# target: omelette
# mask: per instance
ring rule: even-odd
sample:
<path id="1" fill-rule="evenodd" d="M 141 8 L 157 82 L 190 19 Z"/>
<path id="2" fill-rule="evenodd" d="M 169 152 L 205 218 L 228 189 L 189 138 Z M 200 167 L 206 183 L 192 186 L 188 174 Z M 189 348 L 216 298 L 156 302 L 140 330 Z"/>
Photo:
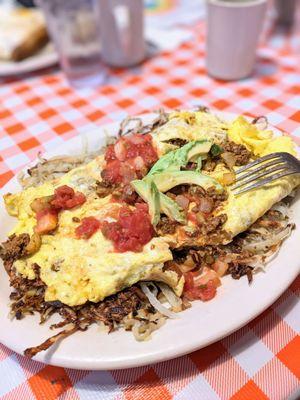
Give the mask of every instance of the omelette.
<path id="1" fill-rule="evenodd" d="M 35 215 L 30 206 L 35 198 L 39 198 L 53 194 L 56 187 L 66 185 L 79 190 L 86 195 L 87 200 L 82 207 L 64 211 L 60 216 L 59 226 L 55 234 L 43 235 L 40 250 L 30 256 L 15 261 L 14 266 L 18 272 L 29 279 L 35 279 L 34 265 L 38 264 L 41 268 L 40 277 L 47 286 L 45 297 L 46 301 L 58 300 L 65 304 L 72 306 L 83 304 L 88 301 L 97 302 L 112 294 L 141 280 L 151 280 L 152 275 L 169 284 L 176 290 L 182 291 L 183 281 L 178 279 L 175 273 L 170 271 L 162 272 L 164 263 L 173 258 L 170 250 L 163 238 L 155 237 L 145 246 L 142 252 L 128 252 L 122 253 L 114 252 L 112 243 L 104 237 L 101 231 L 96 232 L 89 240 L 84 239 L 78 240 L 74 234 L 75 220 L 91 216 L 104 220 L 111 213 L 111 209 L 120 208 L 119 204 L 110 202 L 110 196 L 103 198 L 98 197 L 92 187 L 99 176 L 103 162 L 102 155 L 85 166 L 74 169 L 58 180 L 44 184 L 35 188 L 29 188 L 15 195 L 9 194 L 5 196 L 5 201 L 8 212 L 18 218 L 18 223 L 10 235 L 26 233 L 33 234 L 36 222 Z"/>
<path id="2" fill-rule="evenodd" d="M 231 189 L 237 168 L 259 157 L 280 151 L 296 155 L 296 147 L 288 136 L 274 137 L 272 131 L 263 129 L 241 116 L 230 122 L 223 121 L 207 111 L 173 111 L 159 123 L 144 127 L 144 132 L 132 131 L 119 137 L 102 152 L 72 166 L 63 164 L 61 174 L 56 159 L 55 174 L 49 176 L 50 160 L 46 179 L 37 167 L 31 170 L 25 187 L 20 193 L 4 195 L 7 212 L 18 220 L 7 241 L 0 246 L 0 254 L 17 294 L 13 297 L 16 314 L 23 316 L 19 301 L 24 301 L 24 286 L 34 292 L 34 307 L 31 297 L 30 310 L 50 314 L 58 310 L 67 323 L 73 322 L 72 332 L 87 327 L 73 321 L 85 320 L 87 325 L 100 320 L 112 328 L 118 323 L 124 323 L 126 329 L 133 329 L 144 337 L 146 328 L 133 322 L 134 316 L 147 320 L 153 331 L 162 324 L 153 309 L 161 316 L 173 317 L 176 310 L 184 310 L 187 300 L 209 300 L 213 298 L 224 274 L 229 273 L 235 278 L 245 275 L 252 280 L 251 256 L 256 264 L 259 255 L 265 262 L 264 251 L 247 242 L 245 248 L 246 266 L 235 252 L 236 245 L 245 244 L 240 234 L 246 232 L 247 239 L 255 239 L 258 231 L 276 238 L 272 252 L 292 230 L 292 225 L 272 207 L 293 192 L 300 182 L 299 174 L 285 177 L 262 188 L 235 196 Z M 52 342 L 47 342 L 43 347 L 26 353 L 31 356 L 49 347 Z M 66 310 L 74 309 L 77 316 L 71 320 Z M 172 304 L 170 309 L 161 304 L 160 298 Z M 117 308 L 123 317 L 114 315 Z M 148 301 L 153 310 L 146 305 Z"/>
<path id="3" fill-rule="evenodd" d="M 296 156 L 296 146 L 288 136 L 273 137 L 273 132 L 269 130 L 260 131 L 255 125 L 250 123 L 243 117 L 239 117 L 229 125 L 219 120 L 211 114 L 205 114 L 198 112 L 193 113 L 185 111 L 171 114 L 170 121 L 153 134 L 154 140 L 161 152 L 166 151 L 165 142 L 171 139 L 180 139 L 188 142 L 212 136 L 214 143 L 221 144 L 225 137 L 237 144 L 245 146 L 251 154 L 249 160 L 278 152 L 286 152 Z M 274 205 L 287 196 L 299 185 L 300 181 L 299 175 L 289 176 L 259 189 L 244 193 L 236 197 L 231 191 L 230 187 L 225 184 L 230 173 L 239 167 L 230 168 L 223 163 L 218 165 L 215 169 L 207 174 L 216 179 L 220 184 L 225 186 L 228 194 L 227 200 L 215 211 L 216 215 L 221 214 L 226 215 L 227 219 L 222 228 L 222 238 L 218 237 L 216 242 L 214 236 L 203 235 L 191 239 L 183 233 L 185 228 L 180 227 L 173 236 L 169 235 L 169 239 L 175 247 L 181 247 L 187 245 L 196 245 L 203 246 L 209 244 L 229 243 L 234 237 L 248 228 Z M 193 222 L 188 224 L 193 227 Z"/>

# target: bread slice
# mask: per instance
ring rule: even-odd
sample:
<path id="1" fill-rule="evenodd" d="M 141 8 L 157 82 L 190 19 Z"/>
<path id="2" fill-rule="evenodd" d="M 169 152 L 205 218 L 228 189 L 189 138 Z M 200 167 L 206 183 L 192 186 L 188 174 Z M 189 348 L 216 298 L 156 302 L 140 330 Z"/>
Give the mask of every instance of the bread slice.
<path id="1" fill-rule="evenodd" d="M 48 40 L 48 36 L 43 15 L 40 10 L 34 9 L 17 8 L 12 10 L 4 9 L 0 9 L 0 60 L 9 61 L 20 61 L 34 54 L 46 44 Z"/>

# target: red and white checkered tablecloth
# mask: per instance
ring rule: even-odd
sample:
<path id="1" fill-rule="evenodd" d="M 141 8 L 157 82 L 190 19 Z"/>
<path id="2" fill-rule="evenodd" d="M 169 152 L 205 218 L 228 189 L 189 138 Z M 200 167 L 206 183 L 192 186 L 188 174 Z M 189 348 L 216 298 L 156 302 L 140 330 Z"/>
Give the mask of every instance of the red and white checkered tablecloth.
<path id="1" fill-rule="evenodd" d="M 40 75 L 22 77 L 18 80 L 5 80 L 0 88 L 0 186 L 4 185 L 21 167 L 36 157 L 38 151 L 44 151 L 56 147 L 81 131 L 112 121 L 118 121 L 127 116 L 164 107 L 168 108 L 187 107 L 200 104 L 219 110 L 256 115 L 267 115 L 270 122 L 291 135 L 300 143 L 300 30 L 287 34 L 270 30 L 269 34 L 259 53 L 259 57 L 254 76 L 239 82 L 223 82 L 212 79 L 206 75 L 204 56 L 204 30 L 201 23 L 195 31 L 194 39 L 171 54 L 162 54 L 148 61 L 140 67 L 127 71 L 120 70 L 112 72 L 108 84 L 96 90 L 88 89 L 75 91 L 68 86 L 62 74 L 56 70 L 49 70 Z M 44 365 L 27 359 L 0 345 L 0 400 L 6 400 L 92 400 L 96 399 L 157 400 L 163 399 L 214 400 L 220 399 L 243 400 L 285 400 L 299 388 L 300 376 L 300 301 L 300 279 L 298 278 L 276 303 L 248 325 L 230 336 L 208 347 L 186 356 L 164 363 L 128 370 L 97 372 L 66 369 Z"/>

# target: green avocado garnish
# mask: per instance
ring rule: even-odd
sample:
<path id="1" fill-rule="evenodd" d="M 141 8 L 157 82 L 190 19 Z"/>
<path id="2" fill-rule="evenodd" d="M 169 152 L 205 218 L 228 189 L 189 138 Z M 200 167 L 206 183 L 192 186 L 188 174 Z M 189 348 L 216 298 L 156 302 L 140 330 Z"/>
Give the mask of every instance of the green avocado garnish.
<path id="1" fill-rule="evenodd" d="M 141 196 L 144 201 L 148 203 L 149 211 L 151 218 L 151 222 L 153 226 L 156 226 L 160 219 L 160 194 L 154 182 L 146 182 L 142 180 L 135 180 L 131 182 L 131 184 L 137 193 Z"/>
<path id="2" fill-rule="evenodd" d="M 160 200 L 161 212 L 168 216 L 171 220 L 174 220 L 182 224 L 186 224 L 186 218 L 184 213 L 182 209 L 176 202 L 166 195 L 162 193 L 160 193 Z"/>
<path id="3" fill-rule="evenodd" d="M 198 156 L 197 160 L 197 164 L 196 171 L 199 172 L 201 171 L 202 167 L 202 163 L 203 159 L 202 156 Z"/>
<path id="4" fill-rule="evenodd" d="M 166 192 L 176 186 L 183 184 L 192 184 L 200 186 L 206 189 L 214 185 L 217 190 L 222 191 L 222 186 L 214 179 L 208 176 L 196 171 L 167 171 L 165 172 L 148 177 L 148 175 L 144 179 L 147 181 L 152 181 L 156 183 L 157 189 L 161 192 Z"/>
<path id="5" fill-rule="evenodd" d="M 131 182 L 131 184 L 137 193 L 141 196 L 144 201 L 148 203 L 150 216 L 151 216 L 151 222 L 155 227 L 159 221 L 160 217 L 160 213 L 164 213 L 171 219 L 183 224 L 183 223 L 187 222 L 183 211 L 176 202 L 167 196 L 162 193 L 158 192 L 157 188 L 154 182 L 148 182 L 141 180 L 135 180 Z M 157 192 L 159 197 L 157 197 Z"/>
<path id="6" fill-rule="evenodd" d="M 195 143 L 195 144 L 188 153 L 188 161 L 191 162 L 189 161 L 195 162 L 198 158 L 200 155 L 203 159 L 206 158 L 207 158 L 207 154 L 211 151 L 211 148 L 213 145 L 211 140 L 202 139 L 204 140 L 199 140 L 191 143 Z"/>
<path id="7" fill-rule="evenodd" d="M 206 189 L 213 186 L 219 191 L 223 190 L 222 186 L 214 179 L 200 172 L 202 165 L 202 160 L 206 157 L 208 152 L 215 146 L 211 140 L 205 139 L 191 142 L 174 151 L 168 153 L 157 161 L 146 176 L 141 180 L 135 180 L 130 183 L 137 193 L 142 197 L 144 201 L 148 203 L 152 224 L 156 226 L 160 218 L 160 213 L 166 214 L 169 218 L 182 224 L 186 223 L 186 218 L 184 212 L 176 202 L 169 197 L 163 194 L 174 187 L 183 184 L 192 184 L 200 186 Z M 181 168 L 186 166 L 190 160 L 197 163 L 197 167 L 195 171 L 191 170 L 181 170 Z M 214 152 L 218 152 L 220 148 L 214 148 Z"/>
<path id="8" fill-rule="evenodd" d="M 149 172 L 147 176 L 157 174 L 163 172 L 167 170 L 174 171 L 178 171 L 181 167 L 185 167 L 193 158 L 198 158 L 199 155 L 203 155 L 207 154 L 210 150 L 212 145 L 212 141 L 205 139 L 199 140 L 190 142 L 183 146 L 179 149 L 172 151 L 168 153 L 159 159 L 154 165 Z"/>

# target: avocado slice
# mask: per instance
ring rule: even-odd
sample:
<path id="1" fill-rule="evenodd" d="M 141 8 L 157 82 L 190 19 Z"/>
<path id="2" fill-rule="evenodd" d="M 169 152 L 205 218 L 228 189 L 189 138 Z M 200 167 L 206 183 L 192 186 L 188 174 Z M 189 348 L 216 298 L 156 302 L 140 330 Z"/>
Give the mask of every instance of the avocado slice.
<path id="1" fill-rule="evenodd" d="M 213 147 L 212 141 L 208 140 L 203 141 L 205 140 L 199 141 L 201 140 L 193 142 L 194 144 L 195 142 L 195 146 L 191 148 L 191 149 L 188 154 L 188 161 L 191 161 L 196 162 L 199 156 L 202 156 L 202 159 L 206 158 L 205 155 L 208 154 L 211 149 L 212 145 Z"/>
<path id="2" fill-rule="evenodd" d="M 176 186 L 183 184 L 194 184 L 202 187 L 206 189 L 212 186 L 214 186 L 217 190 L 222 191 L 223 187 L 214 179 L 208 176 L 198 172 L 194 171 L 168 171 L 161 173 L 152 175 L 148 177 L 148 174 L 144 179 L 147 181 L 153 181 L 156 185 L 159 192 L 165 192 Z"/>
<path id="3" fill-rule="evenodd" d="M 183 184 L 194 184 L 202 187 L 206 189 L 214 185 L 218 191 L 223 191 L 222 186 L 214 179 L 199 172 L 202 165 L 202 160 L 210 150 L 212 145 L 212 141 L 204 139 L 188 143 L 178 150 L 170 152 L 156 162 L 146 177 L 142 180 L 135 180 L 130 183 L 138 194 L 142 197 L 144 201 L 148 203 L 152 223 L 155 227 L 159 221 L 161 212 L 165 214 L 171 219 L 178 221 L 180 223 L 185 223 L 186 219 L 183 211 L 177 203 L 163 193 L 176 186 Z M 180 168 L 187 165 L 188 161 L 195 157 L 197 163 L 197 171 L 181 171 Z"/>
<path id="4" fill-rule="evenodd" d="M 198 156 L 197 160 L 197 164 L 196 171 L 199 172 L 200 172 L 202 168 L 202 164 L 203 158 L 202 156 Z"/>
<path id="5" fill-rule="evenodd" d="M 158 160 L 154 165 L 149 172 L 147 176 L 157 174 L 166 171 L 179 171 L 181 167 L 186 166 L 189 161 L 193 158 L 199 155 L 203 155 L 208 153 L 212 145 L 212 141 L 207 139 L 198 140 L 190 142 L 183 146 L 179 149 L 171 151 Z"/>
<path id="6" fill-rule="evenodd" d="M 156 226 L 160 219 L 160 194 L 155 183 L 152 181 L 146 182 L 142 180 L 133 180 L 131 184 L 137 193 L 141 196 L 144 201 L 148 203 L 149 211 L 151 218 L 151 222 L 153 226 Z"/>
<path id="7" fill-rule="evenodd" d="M 176 202 L 167 196 L 162 193 L 158 192 L 156 185 L 152 182 L 147 182 L 140 180 L 136 180 L 131 182 L 131 184 L 137 193 L 142 197 L 144 201 L 148 203 L 152 223 L 155 227 L 159 221 L 160 217 L 160 213 L 164 213 L 171 219 L 183 224 L 183 223 L 187 222 L 183 211 Z M 159 194 L 159 198 L 157 202 L 157 192 Z M 151 184 L 152 186 L 152 195 L 151 192 Z"/>
<path id="8" fill-rule="evenodd" d="M 184 213 L 180 206 L 173 200 L 169 197 L 166 195 L 162 193 L 160 193 L 160 200 L 161 212 L 168 216 L 171 220 L 174 220 L 182 224 L 186 224 L 186 218 Z"/>

